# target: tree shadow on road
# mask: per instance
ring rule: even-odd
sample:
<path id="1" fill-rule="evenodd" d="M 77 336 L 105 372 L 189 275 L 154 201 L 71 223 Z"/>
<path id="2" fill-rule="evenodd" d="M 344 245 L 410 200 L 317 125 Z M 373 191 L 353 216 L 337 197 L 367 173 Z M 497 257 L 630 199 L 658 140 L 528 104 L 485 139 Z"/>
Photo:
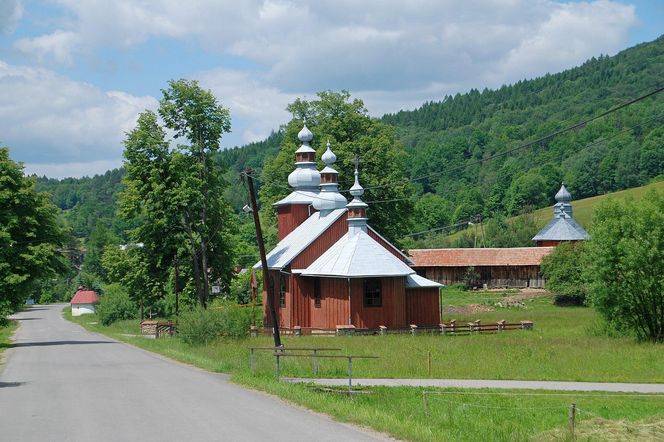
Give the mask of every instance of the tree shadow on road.
<path id="1" fill-rule="evenodd" d="M 20 386 L 24 384 L 24 382 L 0 382 L 0 388 L 11 387 L 16 387 Z"/>
<path id="2" fill-rule="evenodd" d="M 0 348 L 7 348 L 30 347 L 49 346 L 72 345 L 104 344 L 116 344 L 115 342 L 109 341 L 76 341 L 66 340 L 64 341 L 55 341 L 33 342 L 11 343 L 0 343 Z"/>

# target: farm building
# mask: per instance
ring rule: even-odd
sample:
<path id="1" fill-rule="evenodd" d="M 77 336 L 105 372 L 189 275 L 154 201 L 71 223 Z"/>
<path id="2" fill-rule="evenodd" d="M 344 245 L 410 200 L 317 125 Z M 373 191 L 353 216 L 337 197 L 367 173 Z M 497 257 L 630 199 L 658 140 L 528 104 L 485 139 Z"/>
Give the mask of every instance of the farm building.
<path id="1" fill-rule="evenodd" d="M 543 288 L 545 282 L 540 272 L 540 265 L 543 257 L 551 253 L 554 247 L 518 247 L 516 248 L 468 248 L 446 249 L 413 249 L 409 251 L 415 269 L 419 275 L 446 285 L 462 283 L 469 268 L 473 268 L 477 276 L 477 282 L 480 287 L 485 285 L 490 288 L 499 287 L 524 287 Z"/>
<path id="2" fill-rule="evenodd" d="M 72 312 L 72 316 L 80 316 L 86 314 L 91 314 L 95 313 L 96 309 L 95 305 L 99 302 L 99 297 L 94 290 L 85 290 L 81 287 L 79 287 L 70 302 Z"/>
<path id="3" fill-rule="evenodd" d="M 376 329 L 382 325 L 391 328 L 405 328 L 412 324 L 423 326 L 437 325 L 439 321 L 439 284 L 417 275 L 411 267 L 409 258 L 386 240 L 367 224 L 366 212 L 368 205 L 361 200 L 364 190 L 360 184 L 357 163 L 355 171 L 355 182 L 350 191 L 353 198 L 350 204 L 338 189 L 337 172 L 333 167 L 336 157 L 328 145 L 321 159 L 326 165 L 321 172 L 316 170 L 315 151 L 310 145 L 313 135 L 305 125 L 298 135 L 302 145 L 296 152 L 296 169 L 288 176 L 288 183 L 294 189 L 288 196 L 276 203 L 280 242 L 267 255 L 269 286 L 264 288 L 264 308 L 268 294 L 273 297 L 280 328 L 291 329 L 298 326 L 304 329 L 334 329 L 341 326 L 359 329 Z M 271 318 L 265 313 L 265 326 L 271 325 Z M 260 261 L 254 268 L 261 268 Z"/>
<path id="4" fill-rule="evenodd" d="M 555 246 L 562 242 L 584 240 L 588 238 L 588 234 L 574 219 L 572 215 L 571 195 L 563 184 L 555 196 L 554 217 L 533 239 L 539 247 L 442 249 L 415 249 L 409 251 L 414 267 L 421 276 L 447 285 L 451 284 L 462 283 L 469 269 L 473 268 L 478 286 L 497 287 L 525 287 L 544 288 L 545 282 L 540 271 L 542 258 L 552 252 Z"/>
<path id="5" fill-rule="evenodd" d="M 573 242 L 587 239 L 589 235 L 574 219 L 572 213 L 572 196 L 563 183 L 560 189 L 555 196 L 557 202 L 554 206 L 554 215 L 552 220 L 539 232 L 532 239 L 539 246 L 555 246 L 562 242 Z"/>

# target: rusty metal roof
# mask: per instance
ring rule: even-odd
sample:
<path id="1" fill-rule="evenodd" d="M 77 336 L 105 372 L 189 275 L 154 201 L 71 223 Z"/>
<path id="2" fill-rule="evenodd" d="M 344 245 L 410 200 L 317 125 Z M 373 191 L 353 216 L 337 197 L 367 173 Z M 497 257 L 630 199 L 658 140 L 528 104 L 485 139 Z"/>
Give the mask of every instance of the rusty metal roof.
<path id="1" fill-rule="evenodd" d="M 457 267 L 480 266 L 525 266 L 540 265 L 543 257 L 551 253 L 555 247 L 517 247 L 515 248 L 464 248 L 442 249 L 413 249 L 409 251 L 414 267 Z"/>

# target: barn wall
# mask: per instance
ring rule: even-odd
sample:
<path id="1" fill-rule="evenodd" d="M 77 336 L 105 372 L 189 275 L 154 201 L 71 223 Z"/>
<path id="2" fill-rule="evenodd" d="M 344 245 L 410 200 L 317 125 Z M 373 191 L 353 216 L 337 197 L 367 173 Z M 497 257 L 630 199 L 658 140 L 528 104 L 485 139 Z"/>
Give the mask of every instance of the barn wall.
<path id="1" fill-rule="evenodd" d="M 304 204 L 292 204 L 278 207 L 277 211 L 278 227 L 278 240 L 281 240 L 307 219 L 314 210 L 310 205 Z"/>
<path id="2" fill-rule="evenodd" d="M 545 280 L 540 271 L 540 266 L 536 265 L 530 266 L 476 266 L 474 270 L 480 274 L 480 284 L 487 284 L 488 287 L 524 287 L 543 288 L 545 285 Z M 447 285 L 462 283 L 467 267 L 421 267 L 416 269 L 418 274 L 437 282 Z"/>
<path id="3" fill-rule="evenodd" d="M 407 322 L 410 324 L 415 324 L 419 326 L 437 326 L 440 322 L 440 308 L 439 287 L 429 288 L 406 289 L 406 302 Z"/>

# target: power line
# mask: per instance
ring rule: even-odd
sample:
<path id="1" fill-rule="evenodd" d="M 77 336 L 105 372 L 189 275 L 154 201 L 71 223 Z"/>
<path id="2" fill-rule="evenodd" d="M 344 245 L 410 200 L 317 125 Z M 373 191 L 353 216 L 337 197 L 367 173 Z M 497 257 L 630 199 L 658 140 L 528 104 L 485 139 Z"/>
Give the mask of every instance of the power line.
<path id="1" fill-rule="evenodd" d="M 565 133 L 584 127 L 590 123 L 606 116 L 664 91 L 664 87 L 660 87 L 648 93 L 614 107 L 593 117 L 543 136 L 535 140 L 528 142 L 516 147 L 470 163 L 466 163 L 461 166 L 427 174 L 397 182 L 365 187 L 365 190 L 369 190 L 394 186 L 422 180 L 428 178 L 468 167 L 470 165 L 481 163 L 531 147 L 534 145 L 550 140 Z"/>

